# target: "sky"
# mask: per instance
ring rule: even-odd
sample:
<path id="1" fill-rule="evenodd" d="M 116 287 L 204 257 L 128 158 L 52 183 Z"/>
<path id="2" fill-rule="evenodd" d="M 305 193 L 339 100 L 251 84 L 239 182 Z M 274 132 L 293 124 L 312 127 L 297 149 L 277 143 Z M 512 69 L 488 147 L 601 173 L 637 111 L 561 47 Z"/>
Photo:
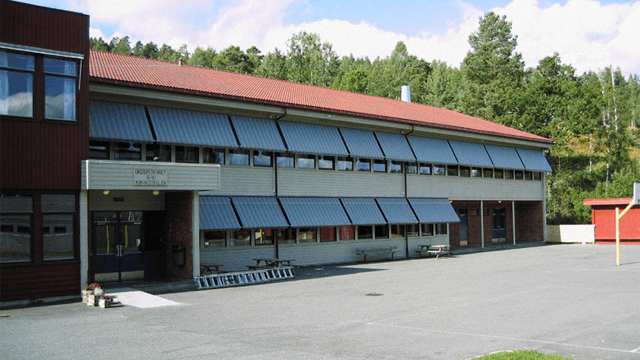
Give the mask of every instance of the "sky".
<path id="1" fill-rule="evenodd" d="M 23 2 L 82 13 L 90 15 L 90 37 L 101 37 L 108 42 L 114 37 L 130 36 L 132 46 L 137 41 L 144 43 L 167 44 L 177 49 L 185 43 L 191 53 L 197 46 L 220 51 L 233 44 L 244 50 L 255 45 L 264 55 L 277 49 L 286 54 L 287 40 L 302 31 L 318 34 L 322 41 L 330 43 L 338 56 L 368 57 L 371 61 L 389 56 L 399 40 L 406 44 L 409 53 L 427 61 L 440 60 L 457 69 L 470 48 L 468 41 L 469 35 L 478 30 L 480 17 L 491 11 L 505 16 L 512 24 L 512 35 L 517 36 L 517 52 L 522 54 L 526 67 L 536 67 L 540 60 L 557 52 L 563 64 L 574 66 L 578 75 L 588 71 L 598 71 L 610 66 L 621 69 L 624 75 L 640 74 L 640 1 L 546 0 L 394 0 L 178 0 L 20 0 Z"/>

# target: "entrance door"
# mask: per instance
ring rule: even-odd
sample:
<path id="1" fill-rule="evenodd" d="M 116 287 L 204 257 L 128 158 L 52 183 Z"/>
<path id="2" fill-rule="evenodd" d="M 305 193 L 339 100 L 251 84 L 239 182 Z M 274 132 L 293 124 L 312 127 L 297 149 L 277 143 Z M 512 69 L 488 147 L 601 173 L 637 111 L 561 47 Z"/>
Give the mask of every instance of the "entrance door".
<path id="1" fill-rule="evenodd" d="M 93 249 L 95 269 L 94 273 L 96 282 L 119 282 L 126 280 L 144 279 L 144 267 L 142 259 L 143 235 L 142 211 L 123 211 L 121 212 L 93 212 Z"/>
<path id="2" fill-rule="evenodd" d="M 492 243 L 496 243 L 505 242 L 506 238 L 506 209 L 502 208 L 503 209 L 493 209 L 492 214 L 493 229 L 492 234 Z"/>
<path id="3" fill-rule="evenodd" d="M 460 227 L 460 246 L 464 246 L 468 245 L 468 214 L 467 209 L 459 209 Z"/>

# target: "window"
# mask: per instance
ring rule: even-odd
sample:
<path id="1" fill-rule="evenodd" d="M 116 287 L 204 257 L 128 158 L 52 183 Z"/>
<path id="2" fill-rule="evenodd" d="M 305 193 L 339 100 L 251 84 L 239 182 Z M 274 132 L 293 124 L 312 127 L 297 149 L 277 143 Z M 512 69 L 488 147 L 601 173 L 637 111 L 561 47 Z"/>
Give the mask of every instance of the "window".
<path id="1" fill-rule="evenodd" d="M 407 237 L 415 237 L 419 236 L 420 225 L 416 224 L 405 225 Z"/>
<path id="2" fill-rule="evenodd" d="M 251 234 L 250 230 L 243 230 L 245 229 L 241 230 L 233 231 L 230 243 L 230 246 L 250 246 L 251 244 Z"/>
<path id="3" fill-rule="evenodd" d="M 319 169 L 330 170 L 334 170 L 334 159 L 335 158 L 331 157 L 320 156 L 318 163 Z"/>
<path id="4" fill-rule="evenodd" d="M 357 232 L 358 240 L 373 239 L 373 226 L 358 226 L 357 228 Z"/>
<path id="5" fill-rule="evenodd" d="M 447 176 L 458 176 L 458 166 L 456 165 L 448 165 L 446 166 L 447 172 Z"/>
<path id="6" fill-rule="evenodd" d="M 205 248 L 222 248 L 226 247 L 226 231 L 203 231 L 203 244 Z"/>
<path id="7" fill-rule="evenodd" d="M 493 178 L 493 169 L 489 168 L 484 168 L 483 171 L 483 177 L 486 178 Z"/>
<path id="8" fill-rule="evenodd" d="M 42 194 L 41 200 L 42 224 L 43 228 L 52 228 L 53 230 L 43 234 L 42 238 L 43 244 L 43 261 L 55 260 L 74 259 L 74 236 L 76 204 L 75 195 L 71 194 Z"/>
<path id="9" fill-rule="evenodd" d="M 341 171 L 353 171 L 353 161 L 351 158 L 345 157 L 338 157 L 338 170 Z"/>
<path id="10" fill-rule="evenodd" d="M 300 243 L 307 243 L 316 242 L 316 228 L 299 228 L 298 233 L 298 239 Z"/>
<path id="11" fill-rule="evenodd" d="M 534 172 L 533 175 L 533 179 L 537 181 L 543 180 L 542 179 L 542 173 L 538 172 Z"/>
<path id="12" fill-rule="evenodd" d="M 336 228 L 332 227 L 322 227 L 324 228 L 320 228 L 320 242 L 335 242 L 336 240 Z"/>
<path id="13" fill-rule="evenodd" d="M 494 172 L 494 178 L 499 179 L 503 179 L 504 177 L 504 170 L 502 169 L 495 169 Z"/>
<path id="14" fill-rule="evenodd" d="M 167 162 L 171 162 L 171 145 L 148 144 L 146 147 L 146 161 L 154 161 Z"/>
<path id="15" fill-rule="evenodd" d="M 297 166 L 298 168 L 307 169 L 315 169 L 315 156 L 313 155 L 298 155 L 297 158 Z"/>
<path id="16" fill-rule="evenodd" d="M 203 152 L 203 162 L 206 164 L 214 164 L 225 165 L 225 150 L 221 148 L 205 148 Z"/>
<path id="17" fill-rule="evenodd" d="M 390 173 L 403 173 L 403 162 L 399 161 L 390 161 L 389 168 Z"/>
<path id="18" fill-rule="evenodd" d="M 355 227 L 353 226 L 342 226 L 344 227 L 339 227 L 338 232 L 339 230 L 339 240 L 354 240 L 355 238 Z"/>
<path id="19" fill-rule="evenodd" d="M 272 245 L 274 244 L 274 240 L 275 230 L 273 229 L 255 229 L 254 232 L 255 245 L 257 246 L 264 245 Z"/>
<path id="20" fill-rule="evenodd" d="M 435 224 L 435 234 L 438 235 L 446 235 L 447 233 L 447 224 L 445 223 L 439 223 Z"/>
<path id="21" fill-rule="evenodd" d="M 471 177 L 482 177 L 482 169 L 478 168 L 472 168 L 471 171 Z"/>
<path id="22" fill-rule="evenodd" d="M 357 159 L 356 162 L 356 171 L 361 171 L 370 172 L 371 170 L 371 160 L 369 159 Z"/>
<path id="23" fill-rule="evenodd" d="M 195 147 L 181 146 L 175 146 L 176 156 L 176 162 L 181 163 L 199 163 L 199 148 Z"/>
<path id="24" fill-rule="evenodd" d="M 114 154 L 115 160 L 119 160 L 140 161 L 142 152 L 142 145 L 139 143 L 121 142 L 117 142 L 119 143 L 115 143 Z"/>
<path id="25" fill-rule="evenodd" d="M 527 180 L 533 180 L 533 173 L 530 171 L 525 171 L 524 175 L 524 179 Z"/>
<path id="26" fill-rule="evenodd" d="M 248 166 L 249 164 L 249 150 L 234 149 L 230 149 L 229 152 L 229 164 L 232 165 L 243 165 Z"/>
<path id="27" fill-rule="evenodd" d="M 394 224 L 396 225 L 391 225 L 391 236 L 392 238 L 396 238 L 405 237 L 405 225 L 400 225 Z"/>
<path id="28" fill-rule="evenodd" d="M 43 68 L 45 75 L 45 118 L 50 119 L 76 121 L 76 104 L 77 74 L 78 76 L 77 63 L 74 61 L 50 58 L 46 57 L 43 60 Z"/>
<path id="29" fill-rule="evenodd" d="M 446 173 L 446 166 L 441 164 L 434 164 L 433 167 L 433 174 L 436 175 L 445 175 Z"/>
<path id="30" fill-rule="evenodd" d="M 272 159 L 273 157 L 271 152 L 263 151 L 254 151 L 253 159 L 254 163 L 253 162 L 254 166 L 268 167 L 272 167 L 273 165 Z"/>
<path id="31" fill-rule="evenodd" d="M 295 229 L 291 228 L 281 228 L 276 230 L 276 235 L 278 243 L 296 243 L 296 233 Z"/>
<path id="32" fill-rule="evenodd" d="M 0 263 L 31 261 L 32 257 L 31 255 L 33 238 L 33 234 L 31 230 L 33 213 L 33 197 L 22 195 L 5 195 L 4 193 L 0 199 Z"/>
<path id="33" fill-rule="evenodd" d="M 383 225 L 376 225 L 375 228 L 375 238 L 378 239 L 388 239 L 389 237 L 389 225 L 385 224 Z"/>
<path id="34" fill-rule="evenodd" d="M 422 236 L 433 236 L 434 234 L 434 224 L 421 224 L 421 230 Z"/>
<path id="35" fill-rule="evenodd" d="M 386 160 L 374 160 L 373 163 L 373 168 L 374 172 L 386 172 L 387 165 Z"/>
<path id="36" fill-rule="evenodd" d="M 432 173 L 432 168 L 431 164 L 425 164 L 421 163 L 420 166 L 420 174 L 423 175 L 431 175 Z"/>
<path id="37" fill-rule="evenodd" d="M 513 179 L 514 177 L 514 170 L 505 170 L 504 175 L 505 175 L 504 178 L 507 179 Z"/>
<path id="38" fill-rule="evenodd" d="M 515 173 L 515 179 L 518 180 L 523 180 L 524 178 L 524 171 L 518 170 L 516 170 Z"/>
<path id="39" fill-rule="evenodd" d="M 110 157 L 110 143 L 107 141 L 100 141 L 90 140 L 90 159 L 99 159 L 108 160 Z"/>
<path id="40" fill-rule="evenodd" d="M 463 177 L 470 177 L 471 175 L 471 171 L 470 167 L 461 166 L 459 169 L 460 171 L 460 176 Z M 450 176 L 452 176 L 451 173 Z"/>
<path id="41" fill-rule="evenodd" d="M 0 115 L 5 115 L 23 117 L 33 117 L 33 104 L 35 60 L 35 56 L 12 53 L 4 51 L 0 51 Z"/>
<path id="42" fill-rule="evenodd" d="M 418 172 L 418 167 L 419 169 L 418 163 L 408 163 L 407 162 L 406 167 L 407 174 L 417 174 Z"/>
<path id="43" fill-rule="evenodd" d="M 293 154 L 289 154 L 279 153 L 276 160 L 277 162 L 277 167 L 288 168 L 293 168 L 294 166 L 294 158 Z"/>

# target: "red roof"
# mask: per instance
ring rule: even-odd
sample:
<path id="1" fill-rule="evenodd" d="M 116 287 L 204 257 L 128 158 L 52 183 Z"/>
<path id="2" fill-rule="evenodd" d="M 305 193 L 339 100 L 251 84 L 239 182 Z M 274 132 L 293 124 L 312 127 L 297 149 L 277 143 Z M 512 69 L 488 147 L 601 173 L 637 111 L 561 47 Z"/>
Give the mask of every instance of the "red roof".
<path id="1" fill-rule="evenodd" d="M 435 128 L 490 135 L 553 144 L 552 140 L 457 112 L 431 106 L 325 88 L 254 76 L 165 62 L 137 57 L 92 50 L 90 60 L 90 76 L 92 82 L 111 84 L 228 99 L 291 108 L 309 110 L 418 125 Z"/>
<path id="2" fill-rule="evenodd" d="M 583 201 L 583 205 L 588 206 L 616 206 L 618 205 L 623 206 L 627 206 L 632 200 L 632 198 L 615 198 L 613 199 L 586 199 Z"/>

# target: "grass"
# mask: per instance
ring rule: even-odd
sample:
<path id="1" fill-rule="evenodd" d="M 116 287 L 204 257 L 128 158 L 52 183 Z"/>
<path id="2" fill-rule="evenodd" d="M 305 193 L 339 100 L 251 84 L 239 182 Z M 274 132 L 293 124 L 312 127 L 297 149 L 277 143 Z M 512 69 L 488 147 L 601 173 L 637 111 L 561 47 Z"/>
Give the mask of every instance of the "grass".
<path id="1" fill-rule="evenodd" d="M 555 355 L 551 355 L 543 354 L 535 351 L 521 350 L 516 351 L 496 353 L 476 358 L 482 360 L 572 360 L 569 358 L 563 357 Z"/>

